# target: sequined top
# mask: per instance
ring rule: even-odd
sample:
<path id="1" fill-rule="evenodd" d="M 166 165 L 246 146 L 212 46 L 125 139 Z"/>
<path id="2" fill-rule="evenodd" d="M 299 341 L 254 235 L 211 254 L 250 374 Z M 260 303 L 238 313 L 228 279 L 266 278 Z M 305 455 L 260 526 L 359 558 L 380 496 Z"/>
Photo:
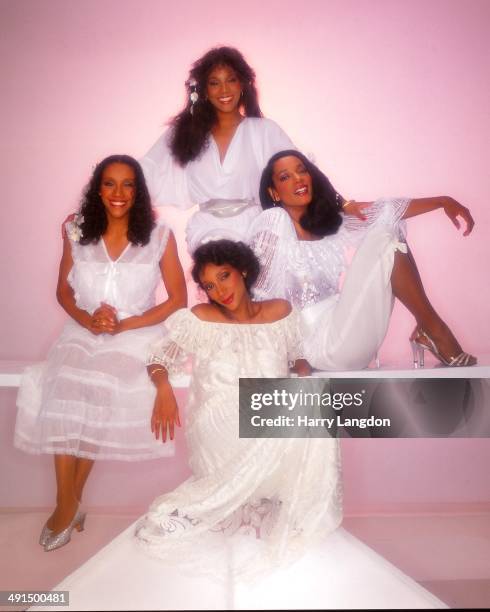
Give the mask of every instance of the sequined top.
<path id="1" fill-rule="evenodd" d="M 255 299 L 284 298 L 300 309 L 323 300 L 338 293 L 340 277 L 347 265 L 346 256 L 350 248 L 358 245 L 369 228 L 375 225 L 384 225 L 390 228 L 396 228 L 399 235 L 404 235 L 404 225 L 401 220 L 410 201 L 408 198 L 378 199 L 366 212 L 367 219 L 362 221 L 355 217 L 343 215 L 342 225 L 336 233 L 317 240 L 307 241 L 298 239 L 292 220 L 283 208 L 277 207 L 262 212 L 252 223 L 248 237 L 248 242 L 261 262 L 261 271 L 254 289 Z"/>

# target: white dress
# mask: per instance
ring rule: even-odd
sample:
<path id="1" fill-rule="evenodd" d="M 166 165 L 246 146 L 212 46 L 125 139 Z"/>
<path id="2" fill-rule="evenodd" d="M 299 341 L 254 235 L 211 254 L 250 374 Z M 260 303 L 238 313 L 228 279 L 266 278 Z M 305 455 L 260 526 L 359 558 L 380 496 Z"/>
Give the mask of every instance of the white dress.
<path id="1" fill-rule="evenodd" d="M 261 174 L 270 157 L 278 151 L 295 148 L 290 139 L 279 126 L 270 119 L 246 117 L 239 123 L 222 163 L 215 139 L 210 135 L 208 144 L 199 157 L 182 168 L 173 158 L 169 146 L 170 130 L 166 131 L 140 161 L 154 206 L 173 205 L 186 210 L 197 204 L 202 209 L 193 215 L 187 226 L 187 244 L 191 253 L 202 243 L 213 239 L 226 238 L 244 241 L 248 225 L 260 212 L 258 192 Z"/>
<path id="2" fill-rule="evenodd" d="M 394 199 L 379 199 L 368 209 L 366 222 L 351 216 L 344 216 L 342 224 L 336 234 L 312 241 L 299 240 L 291 219 L 285 210 L 279 207 L 266 210 L 253 221 L 249 229 L 248 242 L 261 262 L 261 272 L 254 289 L 256 299 L 285 298 L 302 311 L 302 328 L 305 356 L 312 366 L 321 370 L 355 370 L 367 367 L 386 335 L 393 304 L 393 299 L 390 281 L 395 251 L 407 252 L 402 217 L 409 203 L 408 198 Z M 354 258 L 347 267 L 346 256 L 352 246 L 357 248 Z M 345 280 L 340 290 L 340 277 L 347 268 Z"/>
<path id="3" fill-rule="evenodd" d="M 27 369 L 23 377 L 17 400 L 18 410 L 15 434 L 15 446 L 27 452 L 67 454 L 92 459 L 142 460 L 172 454 L 174 447 L 157 442 L 149 428 L 155 394 L 154 388 L 148 378 L 145 366 L 149 345 L 164 334 L 163 324 L 123 332 L 113 336 L 108 334 L 95 335 L 70 318 L 44 363 Z M 116 307 L 119 319 L 141 314 L 155 305 L 155 291 L 161 279 L 159 263 L 168 240 L 169 229 L 161 225 L 154 229 L 146 246 L 135 246 L 130 243 L 115 262 L 110 259 L 103 240 L 84 246 L 71 240 L 73 264 L 68 280 L 74 291 L 77 306 L 91 313 L 104 302 Z"/>
<path id="4" fill-rule="evenodd" d="M 191 311 L 182 309 L 167 319 L 169 333 L 155 349 L 150 362 L 163 364 L 171 373 L 179 369 L 187 354 L 194 356 L 191 386 L 185 426 L 193 475 L 173 491 L 155 499 L 146 517 L 137 528 L 137 537 L 146 552 L 175 566 L 218 575 L 226 570 L 241 576 L 251 575 L 295 558 L 318 538 L 334 530 L 340 522 L 342 514 L 339 445 L 336 439 L 288 439 L 239 438 L 238 377 L 288 377 L 288 360 L 296 360 L 302 353 L 297 311 L 276 322 L 265 324 L 226 324 L 201 321 Z M 230 559 L 222 557 L 225 536 L 244 537 L 245 543 L 230 567 Z M 261 540 L 260 555 L 254 546 L 246 545 Z"/>

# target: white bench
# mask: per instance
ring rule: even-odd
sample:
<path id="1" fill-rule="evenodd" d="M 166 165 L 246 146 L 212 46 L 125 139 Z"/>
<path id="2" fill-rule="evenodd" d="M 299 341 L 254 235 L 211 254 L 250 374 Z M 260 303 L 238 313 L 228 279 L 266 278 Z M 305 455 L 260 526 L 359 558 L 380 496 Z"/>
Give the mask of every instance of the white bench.
<path id="1" fill-rule="evenodd" d="M 404 367 L 383 366 L 379 369 L 373 368 L 356 371 L 331 372 L 323 371 L 315 371 L 313 376 L 323 378 L 490 378 L 490 366 L 482 365 L 458 368 L 428 367 L 421 369 L 408 368 L 408 364 Z M 34 362 L 20 361 L 6 361 L 0 360 L 0 387 L 19 387 L 23 370 Z M 190 380 L 190 375 L 184 375 L 172 378 L 172 385 L 176 388 L 188 388 Z M 490 363 L 490 359 L 481 359 L 485 363 Z"/>

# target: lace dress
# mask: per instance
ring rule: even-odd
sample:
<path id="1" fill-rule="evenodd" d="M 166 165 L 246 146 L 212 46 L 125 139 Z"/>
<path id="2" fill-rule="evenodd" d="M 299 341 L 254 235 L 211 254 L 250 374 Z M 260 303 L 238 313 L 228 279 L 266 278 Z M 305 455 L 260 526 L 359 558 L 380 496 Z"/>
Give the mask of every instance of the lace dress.
<path id="1" fill-rule="evenodd" d="M 172 454 L 173 448 L 155 440 L 149 425 L 156 391 L 147 376 L 145 365 L 149 345 L 162 336 L 163 324 L 128 331 L 115 335 L 103 334 L 96 336 L 70 318 L 52 349 L 45 362 L 27 369 L 23 377 L 17 400 L 18 410 L 15 434 L 15 446 L 27 452 L 68 454 L 91 459 L 141 460 Z M 143 247 L 130 244 L 116 261 L 111 261 L 102 238 L 98 243 L 83 246 L 71 241 L 73 264 L 68 280 L 74 291 L 77 306 L 91 313 L 104 302 L 115 306 L 120 319 L 140 314 L 155 305 L 155 291 L 161 279 L 159 263 L 167 243 L 169 231 L 164 225 L 153 230 L 149 244 Z"/>
<path id="2" fill-rule="evenodd" d="M 299 358 L 302 352 L 296 311 L 279 321 L 267 324 L 226 324 L 201 321 L 190 310 L 180 310 L 167 319 L 169 333 L 155 349 L 150 362 L 163 364 L 170 372 L 178 371 L 188 353 L 194 356 L 190 395 L 185 426 L 193 475 L 176 489 L 154 501 L 146 517 L 137 527 L 137 538 L 147 552 L 174 565 L 217 575 L 226 570 L 245 576 L 294 558 L 316 539 L 336 528 L 341 520 L 340 459 L 337 439 L 260 439 L 238 438 L 238 377 L 288 377 L 288 361 Z M 247 543 L 260 541 L 259 556 L 255 547 L 240 546 L 234 557 L 231 571 L 229 555 L 224 557 L 223 536 L 251 536 L 245 538 Z"/>
<path id="3" fill-rule="evenodd" d="M 290 139 L 275 122 L 264 118 L 244 118 L 238 126 L 222 162 L 215 139 L 211 135 L 206 147 L 198 158 L 182 167 L 173 159 L 169 146 L 170 131 L 166 131 L 140 161 L 155 206 L 173 205 L 186 210 L 197 204 L 201 209 L 192 216 L 186 230 L 187 243 L 191 254 L 201 243 L 214 239 L 226 238 L 234 240 L 244 240 L 249 223 L 260 213 L 258 192 L 261 174 L 270 157 L 278 151 L 295 148 Z"/>
<path id="4" fill-rule="evenodd" d="M 368 209 L 366 222 L 347 215 L 336 234 L 312 241 L 299 240 L 291 219 L 285 210 L 279 207 L 266 210 L 252 222 L 248 236 L 248 242 L 261 262 L 261 272 L 254 289 L 256 299 L 285 298 L 302 312 L 302 328 L 305 356 L 312 366 L 321 370 L 353 370 L 367 367 L 386 335 L 393 304 L 390 279 L 396 250 L 407 252 L 404 236 L 404 224 L 401 219 L 409 203 L 408 199 L 379 199 Z M 356 249 L 354 257 L 348 266 L 346 257 L 352 248 Z M 343 271 L 347 271 L 341 290 L 340 281 Z"/>

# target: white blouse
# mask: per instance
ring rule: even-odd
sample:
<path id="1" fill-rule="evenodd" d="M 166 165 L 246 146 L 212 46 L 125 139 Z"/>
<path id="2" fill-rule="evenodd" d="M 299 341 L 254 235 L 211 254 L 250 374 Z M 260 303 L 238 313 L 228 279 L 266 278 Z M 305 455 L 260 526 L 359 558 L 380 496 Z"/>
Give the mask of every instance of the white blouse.
<path id="1" fill-rule="evenodd" d="M 352 216 L 343 216 L 342 224 L 336 233 L 317 240 L 309 241 L 299 240 L 291 219 L 284 209 L 277 207 L 263 211 L 252 223 L 249 229 L 248 242 L 260 261 L 261 271 L 254 288 L 256 299 L 284 298 L 300 309 L 321 301 L 338 293 L 340 277 L 346 267 L 346 254 L 349 248 L 357 246 L 365 235 L 367 230 L 375 225 L 393 228 L 398 235 L 404 236 L 404 224 L 400 222 L 410 201 L 404 197 L 393 199 L 378 199 L 365 212 L 367 219 L 362 221 Z"/>
<path id="2" fill-rule="evenodd" d="M 169 147 L 170 129 L 164 132 L 140 162 L 142 166 L 153 203 L 157 206 L 172 205 L 185 209 L 212 199 L 230 199 L 253 200 L 259 204 L 259 184 L 262 171 L 272 155 L 282 150 L 295 148 L 288 136 L 274 121 L 264 118 L 246 118 L 238 125 L 222 163 L 220 159 L 218 147 L 212 135 L 210 135 L 207 145 L 197 160 L 190 162 L 183 167 L 173 158 Z"/>

